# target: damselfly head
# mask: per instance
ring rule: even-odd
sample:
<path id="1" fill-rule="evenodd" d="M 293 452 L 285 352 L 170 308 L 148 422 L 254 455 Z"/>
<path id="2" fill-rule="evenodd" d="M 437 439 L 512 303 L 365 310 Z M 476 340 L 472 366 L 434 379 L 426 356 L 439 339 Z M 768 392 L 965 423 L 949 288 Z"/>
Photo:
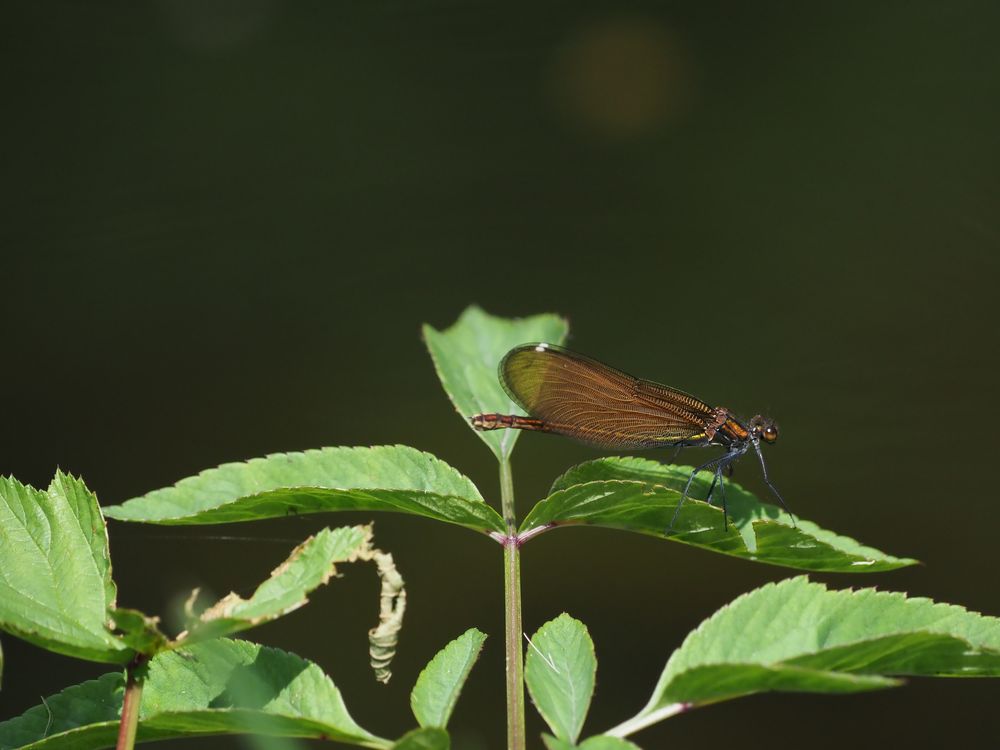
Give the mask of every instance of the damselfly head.
<path id="1" fill-rule="evenodd" d="M 749 429 L 752 437 L 770 444 L 774 443 L 777 439 L 778 435 L 778 428 L 773 419 L 757 415 L 750 420 Z"/>

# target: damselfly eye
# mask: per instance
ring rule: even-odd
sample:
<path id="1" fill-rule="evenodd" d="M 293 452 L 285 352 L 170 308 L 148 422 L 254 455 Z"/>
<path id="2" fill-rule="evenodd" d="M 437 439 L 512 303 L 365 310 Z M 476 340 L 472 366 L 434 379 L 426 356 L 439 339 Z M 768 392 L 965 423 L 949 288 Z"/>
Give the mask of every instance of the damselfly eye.
<path id="1" fill-rule="evenodd" d="M 765 427 L 762 432 L 762 437 L 765 442 L 770 443 L 775 442 L 778 436 L 778 430 L 776 426 L 772 424 Z"/>

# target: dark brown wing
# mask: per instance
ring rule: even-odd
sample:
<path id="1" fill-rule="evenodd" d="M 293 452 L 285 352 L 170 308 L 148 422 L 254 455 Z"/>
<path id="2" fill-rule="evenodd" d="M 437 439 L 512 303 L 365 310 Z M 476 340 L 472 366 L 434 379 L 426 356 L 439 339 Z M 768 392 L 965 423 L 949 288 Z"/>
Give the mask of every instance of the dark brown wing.
<path id="1" fill-rule="evenodd" d="M 665 386 L 631 376 L 588 357 L 548 344 L 529 344 L 512 349 L 500 363 L 500 379 L 509 396 L 532 417 L 544 421 L 546 429 L 601 448 L 638 449 L 669 446 L 683 442 L 710 439 L 716 429 L 725 419 L 725 409 L 714 409 L 693 396 Z"/>

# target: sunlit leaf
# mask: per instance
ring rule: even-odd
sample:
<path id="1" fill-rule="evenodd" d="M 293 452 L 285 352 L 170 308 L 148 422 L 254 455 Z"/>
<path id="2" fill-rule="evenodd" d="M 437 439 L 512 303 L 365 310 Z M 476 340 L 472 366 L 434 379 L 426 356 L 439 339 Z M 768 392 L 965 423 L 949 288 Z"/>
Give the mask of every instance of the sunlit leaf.
<path id="1" fill-rule="evenodd" d="M 890 570 L 915 564 L 916 560 L 895 557 L 826 530 L 798 517 L 794 525 L 788 515 L 775 506 L 763 503 L 732 480 L 724 480 L 730 523 L 724 524 L 721 508 L 698 499 L 706 497 L 712 476 L 701 475 L 692 483 L 690 495 L 674 520 L 674 514 L 692 467 L 666 465 L 642 458 L 605 458 L 581 464 L 557 479 L 548 498 L 539 502 L 522 522 L 521 533 L 553 525 L 592 525 L 652 535 L 751 560 L 810 571 L 873 572 Z M 716 489 L 715 502 L 721 497 Z"/>
<path id="2" fill-rule="evenodd" d="M 203 735 L 248 733 L 333 740 L 369 748 L 388 748 L 393 744 L 364 731 L 349 715 L 339 691 L 318 666 L 290 653 L 241 641 L 213 640 L 177 651 L 161 653 L 150 662 L 141 705 L 138 739 L 142 741 Z M 124 687 L 123 674 L 110 674 L 64 690 L 19 717 L 0 723 L 0 748 L 24 747 L 41 750 L 84 750 L 114 746 Z"/>
<path id="3" fill-rule="evenodd" d="M 500 516 L 486 503 L 468 478 L 432 455 L 404 446 L 326 448 L 297 453 L 276 454 L 240 463 L 226 464 L 182 480 L 172 487 L 160 489 L 118 505 L 103 508 L 106 516 L 119 520 L 166 524 L 210 524 L 254 520 L 298 514 L 340 511 L 393 511 L 431 518 L 484 532 L 505 530 Z"/>
<path id="4" fill-rule="evenodd" d="M 448 733 L 442 728 L 429 727 L 411 731 L 399 740 L 392 746 L 392 750 L 449 750 L 451 746 Z"/>
<path id="5" fill-rule="evenodd" d="M 446 727 L 462 688 L 472 669 L 486 640 L 486 635 L 473 627 L 451 642 L 435 655 L 420 674 L 412 691 L 410 703 L 413 714 L 422 727 Z"/>
<path id="6" fill-rule="evenodd" d="M 582 623 L 565 613 L 544 624 L 530 639 L 525 662 L 525 682 L 536 707 L 557 738 L 571 743 L 576 742 L 587 714 L 594 688 L 597 664 L 593 645 L 586 628 Z"/>
<path id="7" fill-rule="evenodd" d="M 562 343 L 568 332 L 568 322 L 555 314 L 543 314 L 521 319 L 509 319 L 490 315 L 478 307 L 472 306 L 464 311 L 455 324 L 441 332 L 426 324 L 423 329 L 424 338 L 445 391 L 467 425 L 472 415 L 486 412 L 519 413 L 519 409 L 500 386 L 497 367 L 504 355 L 516 345 L 534 342 Z M 520 433 L 516 430 L 498 430 L 477 433 L 500 460 L 509 456 Z"/>
<path id="8" fill-rule="evenodd" d="M 641 750 L 638 746 L 633 743 L 623 739 L 605 736 L 594 736 L 582 742 L 579 746 L 580 750 Z"/>
<path id="9" fill-rule="evenodd" d="M 1000 620 L 950 605 L 873 589 L 834 591 L 800 576 L 744 594 L 703 622 L 670 657 L 647 706 L 636 716 L 610 733 L 621 736 L 674 712 L 678 706 L 691 707 L 763 691 L 847 693 L 894 686 L 899 676 L 1000 676 Z"/>
<path id="10" fill-rule="evenodd" d="M 589 738 L 578 745 L 560 739 L 547 734 L 543 734 L 543 740 L 545 744 L 546 750 L 642 750 L 636 744 L 623 739 L 606 736 L 597 736 Z"/>
<path id="11" fill-rule="evenodd" d="M 185 644 L 232 634 L 275 619 L 304 605 L 307 601 L 308 593 L 326 583 L 335 572 L 334 563 L 351 562 L 370 545 L 371 527 L 356 526 L 334 529 L 324 529 L 295 548 L 290 555 L 255 591 L 247 600 L 232 592 L 201 613 L 188 627 L 187 631 L 178 639 Z"/>
<path id="12" fill-rule="evenodd" d="M 109 609 L 114 607 L 116 593 L 111 571 L 106 528 L 96 498 L 79 479 L 58 471 L 47 491 L 43 492 L 22 484 L 13 478 L 0 478 L 0 628 L 48 650 L 98 662 L 125 663 L 133 656 L 132 650 L 109 630 Z"/>

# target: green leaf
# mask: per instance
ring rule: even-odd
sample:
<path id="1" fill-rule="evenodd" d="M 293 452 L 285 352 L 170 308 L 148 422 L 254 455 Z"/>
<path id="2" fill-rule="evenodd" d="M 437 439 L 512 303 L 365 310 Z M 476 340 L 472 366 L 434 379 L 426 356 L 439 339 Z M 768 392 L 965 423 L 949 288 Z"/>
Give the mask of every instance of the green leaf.
<path id="1" fill-rule="evenodd" d="M 586 628 L 582 623 L 565 613 L 543 625 L 530 640 L 525 666 L 525 681 L 536 707 L 553 732 L 559 739 L 572 743 L 576 742 L 587 714 L 594 688 L 597 664 L 593 645 Z"/>
<path id="2" fill-rule="evenodd" d="M 495 531 L 503 533 L 505 528 L 498 513 L 485 503 L 471 480 L 432 455 L 403 446 L 325 448 L 298 453 L 275 454 L 245 462 L 225 464 L 121 504 L 104 508 L 105 515 L 118 520 L 165 524 L 208 524 L 255 520 L 297 514 L 355 510 L 400 512 L 427 517 L 484 532 Z"/>
<path id="3" fill-rule="evenodd" d="M 392 746 L 392 750 L 450 750 L 450 739 L 448 733 L 442 728 L 431 727 L 413 730 L 407 734 Z"/>
<path id="4" fill-rule="evenodd" d="M 410 703 L 413 714 L 422 727 L 446 727 L 462 688 L 483 647 L 487 635 L 472 627 L 437 653 L 420 674 L 412 691 Z"/>
<path id="5" fill-rule="evenodd" d="M 138 610 L 118 608 L 112 611 L 112 620 L 116 631 L 124 643 L 137 652 L 150 657 L 171 646 L 169 638 L 161 632 L 158 625 L 159 619 L 155 617 L 151 617 Z"/>
<path id="6" fill-rule="evenodd" d="M 624 739 L 600 735 L 589 738 L 580 744 L 580 750 L 641 750 L 637 745 Z"/>
<path id="7" fill-rule="evenodd" d="M 58 471 L 46 493 L 25 485 L 12 478 L 0 478 L 0 629 L 49 650 L 79 658 L 102 662 L 123 663 L 132 658 L 133 653 L 123 641 L 113 635 L 109 628 L 109 609 L 115 605 L 116 589 L 112 579 L 106 527 L 96 498 L 79 479 Z"/>
<path id="8" fill-rule="evenodd" d="M 1000 619 L 970 612 L 961 607 L 874 589 L 832 591 L 801 576 L 762 587 L 738 598 L 701 624 L 670 657 L 648 704 L 638 715 L 609 733 L 621 736 L 677 711 L 677 706 L 696 706 L 763 691 L 849 693 L 899 685 L 893 677 L 907 675 L 965 676 L 1000 676 Z"/>
<path id="9" fill-rule="evenodd" d="M 562 343 L 568 333 L 568 322 L 555 314 L 543 314 L 521 319 L 508 319 L 490 315 L 476 306 L 470 306 L 462 314 L 456 323 L 442 332 L 424 324 L 423 335 L 439 378 L 449 398 L 471 430 L 470 418 L 477 413 L 497 412 L 508 414 L 521 411 L 501 387 L 498 377 L 498 366 L 504 355 L 517 345 L 535 342 Z M 508 458 L 519 435 L 518 429 L 475 432 L 500 460 Z"/>
<path id="10" fill-rule="evenodd" d="M 205 735 L 251 733 L 278 736 L 329 739 L 369 748 L 388 748 L 392 744 L 365 731 L 349 716 L 339 691 L 317 665 L 283 651 L 241 641 L 213 640 L 176 651 L 160 653 L 149 662 L 139 721 L 138 741 Z M 0 723 L 0 749 L 16 747 L 83 750 L 114 746 L 124 687 L 123 674 L 114 673 L 64 690 L 19 717 Z"/>
<path id="11" fill-rule="evenodd" d="M 198 618 L 188 626 L 188 631 L 177 639 L 186 644 L 232 634 L 275 619 L 304 605 L 308 601 L 307 594 L 327 582 L 335 572 L 334 563 L 352 562 L 371 545 L 371 527 L 355 526 L 333 530 L 326 528 L 296 547 L 289 556 L 256 590 L 248 600 L 231 593 L 201 613 Z"/>
<path id="12" fill-rule="evenodd" d="M 638 746 L 624 739 L 600 735 L 589 738 L 578 745 L 562 740 L 547 734 L 543 734 L 543 740 L 547 750 L 642 750 Z"/>
<path id="13" fill-rule="evenodd" d="M 576 466 L 557 479 L 548 498 L 537 503 L 521 525 L 521 533 L 551 525 L 585 524 L 631 531 L 673 540 L 750 560 L 810 571 L 849 572 L 880 572 L 916 564 L 914 559 L 898 558 L 823 529 L 809 521 L 797 518 L 795 527 L 788 515 L 775 506 L 763 503 L 736 483 L 724 478 L 730 522 L 726 529 L 720 508 L 700 500 L 707 496 L 712 476 L 701 473 L 695 480 L 669 535 L 667 531 L 692 468 L 662 464 L 647 459 L 614 457 L 595 460 Z"/>

